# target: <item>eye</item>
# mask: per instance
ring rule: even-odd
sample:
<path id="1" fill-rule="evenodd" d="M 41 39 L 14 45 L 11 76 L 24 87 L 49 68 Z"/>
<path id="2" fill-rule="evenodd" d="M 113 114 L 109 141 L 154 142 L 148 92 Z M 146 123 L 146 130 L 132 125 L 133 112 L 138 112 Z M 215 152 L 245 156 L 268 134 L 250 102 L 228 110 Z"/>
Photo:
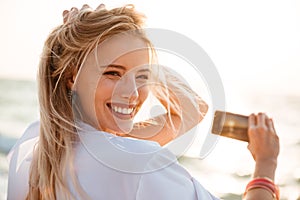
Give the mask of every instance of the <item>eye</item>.
<path id="1" fill-rule="evenodd" d="M 117 71 L 107 71 L 102 74 L 105 75 L 109 77 L 110 78 L 117 78 L 117 79 L 121 78 L 121 73 Z"/>
<path id="2" fill-rule="evenodd" d="M 148 70 L 140 70 L 142 71 L 138 71 L 136 75 L 136 79 L 143 80 L 148 80 L 150 77 L 150 71 Z"/>
<path id="3" fill-rule="evenodd" d="M 148 80 L 149 78 L 150 77 L 146 74 L 142 74 L 135 77 L 138 79 Z"/>

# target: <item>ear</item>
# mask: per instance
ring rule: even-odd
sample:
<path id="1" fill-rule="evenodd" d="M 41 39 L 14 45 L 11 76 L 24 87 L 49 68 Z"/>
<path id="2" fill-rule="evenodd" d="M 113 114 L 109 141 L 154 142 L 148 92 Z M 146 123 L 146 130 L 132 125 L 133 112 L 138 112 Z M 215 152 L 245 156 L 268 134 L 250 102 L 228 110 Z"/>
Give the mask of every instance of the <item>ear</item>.
<path id="1" fill-rule="evenodd" d="M 75 81 L 76 75 L 77 74 L 73 73 L 72 77 L 67 80 L 67 85 L 68 89 L 73 90 L 73 86 Z"/>

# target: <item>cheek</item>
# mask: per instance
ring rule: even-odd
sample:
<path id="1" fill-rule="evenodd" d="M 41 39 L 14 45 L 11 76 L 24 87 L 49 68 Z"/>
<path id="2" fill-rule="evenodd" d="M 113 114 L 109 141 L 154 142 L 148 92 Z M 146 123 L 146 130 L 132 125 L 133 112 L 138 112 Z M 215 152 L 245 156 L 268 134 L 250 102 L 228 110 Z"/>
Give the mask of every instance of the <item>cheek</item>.
<path id="1" fill-rule="evenodd" d="M 95 104 L 98 105 L 104 101 L 111 98 L 115 85 L 115 83 L 109 80 L 105 79 L 99 81 L 96 89 L 95 98 Z"/>
<path id="2" fill-rule="evenodd" d="M 138 89 L 139 97 L 140 102 L 142 103 L 147 99 L 149 92 L 150 91 L 148 86 L 143 86 L 145 87 L 142 87 Z"/>

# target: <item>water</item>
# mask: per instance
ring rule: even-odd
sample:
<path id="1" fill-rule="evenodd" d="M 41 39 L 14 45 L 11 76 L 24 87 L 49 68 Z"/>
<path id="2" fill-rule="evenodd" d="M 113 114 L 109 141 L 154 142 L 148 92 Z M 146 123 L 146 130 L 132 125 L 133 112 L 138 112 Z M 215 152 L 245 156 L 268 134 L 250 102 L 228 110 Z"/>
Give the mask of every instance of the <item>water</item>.
<path id="1" fill-rule="evenodd" d="M 36 86 L 35 82 L 29 81 L 19 81 L 3 79 L 0 79 L 0 145 L 0 199 L 6 199 L 7 181 L 8 164 L 6 159 L 6 155 L 10 149 L 21 135 L 24 130 L 29 123 L 37 119 L 38 114 Z"/>
<path id="2" fill-rule="evenodd" d="M 226 87 L 227 103 L 227 110 L 243 114 L 249 114 L 253 112 L 265 111 L 275 119 L 277 131 L 281 141 L 281 149 L 276 177 L 276 181 L 280 187 L 282 196 L 281 200 L 291 200 L 300 199 L 300 161 L 299 157 L 300 149 L 300 127 L 299 123 L 300 109 L 300 93 L 294 92 L 286 93 L 282 95 L 277 92 L 270 92 L 258 91 L 246 86 L 238 88 L 230 84 Z M 203 160 L 186 156 L 181 158 L 180 161 L 209 191 L 225 200 L 231 200 L 240 199 L 246 184 L 250 179 L 254 164 L 253 160 L 247 149 L 246 143 L 224 138 L 220 138 L 214 150 Z M 27 126 L 38 118 L 38 111 L 36 89 L 36 85 L 33 81 L 10 80 L 0 79 L 0 175 L 0 199 L 6 199 L 8 165 L 5 157 L 7 153 Z"/>

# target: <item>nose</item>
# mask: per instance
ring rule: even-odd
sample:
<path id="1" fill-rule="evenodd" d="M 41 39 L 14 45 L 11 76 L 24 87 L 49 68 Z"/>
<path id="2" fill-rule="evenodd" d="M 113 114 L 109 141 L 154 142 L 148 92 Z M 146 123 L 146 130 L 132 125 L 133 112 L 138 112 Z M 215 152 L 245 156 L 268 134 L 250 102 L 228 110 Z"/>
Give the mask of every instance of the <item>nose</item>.
<path id="1" fill-rule="evenodd" d="M 138 89 L 136 82 L 135 76 L 131 75 L 128 74 L 128 75 L 122 77 L 122 78 L 119 82 L 118 87 L 117 85 L 118 89 L 117 90 L 121 97 L 128 100 L 129 102 L 133 102 L 137 100 L 138 96 L 139 96 Z"/>

